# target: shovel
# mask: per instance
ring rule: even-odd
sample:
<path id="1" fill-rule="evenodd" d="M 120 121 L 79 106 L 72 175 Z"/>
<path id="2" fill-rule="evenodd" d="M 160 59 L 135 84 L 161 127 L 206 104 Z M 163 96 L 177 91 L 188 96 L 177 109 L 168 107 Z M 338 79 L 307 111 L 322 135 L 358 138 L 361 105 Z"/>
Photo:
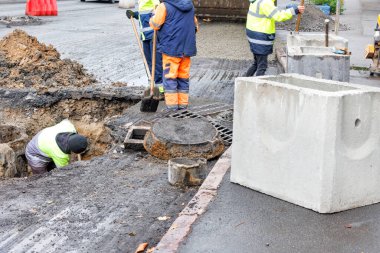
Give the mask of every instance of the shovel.
<path id="1" fill-rule="evenodd" d="M 140 51 L 144 64 L 147 76 L 150 81 L 150 88 L 146 89 L 144 92 L 144 96 L 141 103 L 140 111 L 143 112 L 156 112 L 158 106 L 159 100 L 158 98 L 160 93 L 158 88 L 154 86 L 155 69 L 156 57 L 156 31 L 154 31 L 153 42 L 152 76 L 150 73 L 147 61 L 146 60 L 141 41 L 138 34 L 135 22 L 134 21 L 132 16 L 130 19 L 131 21 L 134 33 L 139 46 Z"/>
<path id="2" fill-rule="evenodd" d="M 159 101 L 159 88 L 154 86 L 155 71 L 156 59 L 156 50 L 157 32 L 158 31 L 154 30 L 153 39 L 153 45 L 152 66 L 152 72 L 150 82 L 150 89 L 145 90 L 143 100 L 142 98 L 140 109 L 141 112 L 156 112 L 158 107 Z"/>
<path id="3" fill-rule="evenodd" d="M 130 18 L 131 21 L 134 33 L 139 46 L 140 51 L 144 64 L 147 76 L 150 81 L 151 77 L 149 69 L 145 56 L 143 49 L 143 47 L 137 31 L 136 25 L 133 19 L 133 17 Z"/>
<path id="4" fill-rule="evenodd" d="M 298 33 L 299 31 L 299 30 L 301 19 L 302 14 L 300 12 L 297 17 L 295 32 Z M 301 1 L 300 5 L 303 6 L 304 6 L 304 0 L 301 0 Z"/>

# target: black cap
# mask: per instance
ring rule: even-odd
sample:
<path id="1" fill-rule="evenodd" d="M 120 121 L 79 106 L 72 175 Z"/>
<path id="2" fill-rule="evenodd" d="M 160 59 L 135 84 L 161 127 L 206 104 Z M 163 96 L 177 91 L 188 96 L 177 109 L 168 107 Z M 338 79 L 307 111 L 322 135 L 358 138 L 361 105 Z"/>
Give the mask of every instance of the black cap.
<path id="1" fill-rule="evenodd" d="M 73 152 L 79 154 L 85 151 L 88 145 L 88 143 L 87 138 L 81 135 L 77 134 L 72 134 L 74 135 L 70 135 L 68 142 L 68 147 L 72 153 Z"/>

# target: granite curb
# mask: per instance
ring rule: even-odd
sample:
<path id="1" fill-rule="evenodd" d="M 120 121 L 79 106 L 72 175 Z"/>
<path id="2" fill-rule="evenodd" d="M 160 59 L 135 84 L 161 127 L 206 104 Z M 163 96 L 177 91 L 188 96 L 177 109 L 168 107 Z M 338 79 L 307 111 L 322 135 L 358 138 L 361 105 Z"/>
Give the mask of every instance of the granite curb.
<path id="1" fill-rule="evenodd" d="M 181 244 L 186 238 L 191 231 L 192 224 L 206 211 L 208 206 L 217 194 L 218 187 L 222 181 L 224 176 L 230 167 L 231 165 L 231 146 L 219 159 L 201 186 L 196 194 L 182 211 L 158 244 L 155 249 L 154 253 L 173 253 L 177 252 Z"/>

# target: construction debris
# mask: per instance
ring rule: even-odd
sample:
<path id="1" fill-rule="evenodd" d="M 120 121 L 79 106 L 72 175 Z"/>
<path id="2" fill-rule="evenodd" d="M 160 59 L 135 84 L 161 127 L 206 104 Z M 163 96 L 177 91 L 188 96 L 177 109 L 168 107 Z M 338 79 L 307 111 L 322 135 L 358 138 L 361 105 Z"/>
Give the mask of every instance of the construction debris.
<path id="1" fill-rule="evenodd" d="M 0 24 L 4 24 L 8 27 L 16 26 L 33 25 L 39 25 L 43 23 L 42 19 L 36 17 L 28 16 L 4 16 L 0 17 Z"/>
<path id="2" fill-rule="evenodd" d="M 0 41 L 0 87 L 15 88 L 27 88 L 32 87 L 38 90 L 43 90 L 48 88 L 77 87 L 84 87 L 95 83 L 96 81 L 94 77 L 86 72 L 81 64 L 71 60 L 67 59 L 62 60 L 58 51 L 51 45 L 48 46 L 38 41 L 36 37 L 30 36 L 25 32 L 17 29 Z"/>
<path id="3" fill-rule="evenodd" d="M 323 32 L 325 27 L 324 23 L 325 19 L 329 18 L 329 16 L 326 16 L 319 8 L 314 5 L 306 5 L 304 14 L 302 14 L 301 18 L 301 22 L 299 32 Z M 293 31 L 295 30 L 297 18 L 294 18 L 290 20 L 285 22 L 276 22 L 276 28 L 280 30 L 284 30 Z M 340 30 L 342 31 L 349 30 L 347 26 L 343 24 L 340 24 Z M 333 28 L 335 27 L 335 22 L 332 20 L 330 20 L 330 27 Z"/>

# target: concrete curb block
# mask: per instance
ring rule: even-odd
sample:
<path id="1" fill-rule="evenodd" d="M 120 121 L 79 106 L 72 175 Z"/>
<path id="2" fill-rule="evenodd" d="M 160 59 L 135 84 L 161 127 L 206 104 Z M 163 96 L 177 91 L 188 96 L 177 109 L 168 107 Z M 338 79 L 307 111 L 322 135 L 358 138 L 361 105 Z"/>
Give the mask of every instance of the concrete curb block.
<path id="1" fill-rule="evenodd" d="M 287 71 L 287 59 L 286 52 L 284 48 L 279 48 L 275 49 L 276 56 L 279 66 L 280 64 L 281 70 L 282 72 L 286 73 Z"/>
<path id="2" fill-rule="evenodd" d="M 231 146 L 221 157 L 215 165 L 202 185 L 197 193 L 179 215 L 179 216 L 173 223 L 156 247 L 154 252 L 159 253 L 173 253 L 177 252 L 181 244 L 190 232 L 192 224 L 206 211 L 209 204 L 217 194 L 217 190 L 224 176 L 231 165 Z"/>

